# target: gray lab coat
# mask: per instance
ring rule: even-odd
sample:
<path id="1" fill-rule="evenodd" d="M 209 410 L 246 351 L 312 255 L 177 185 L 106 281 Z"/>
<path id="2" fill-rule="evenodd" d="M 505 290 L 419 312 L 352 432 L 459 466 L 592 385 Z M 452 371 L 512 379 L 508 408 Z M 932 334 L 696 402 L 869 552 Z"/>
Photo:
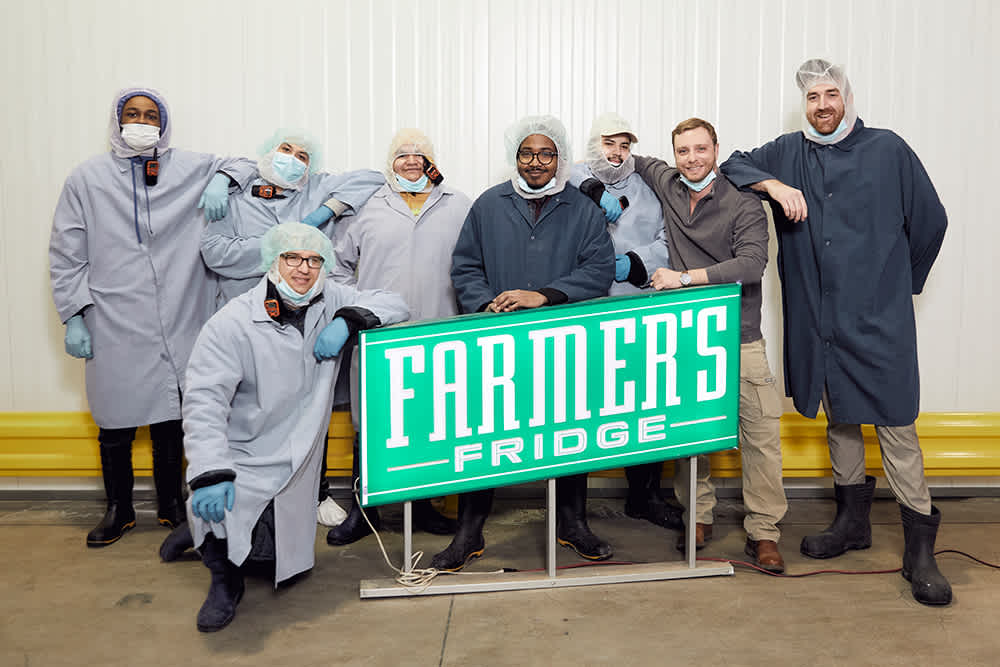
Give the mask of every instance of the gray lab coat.
<path id="1" fill-rule="evenodd" d="M 89 407 L 96 423 L 103 428 L 133 427 L 180 418 L 180 389 L 190 350 L 202 325 L 213 314 L 217 281 L 204 265 L 198 248 L 205 220 L 197 205 L 205 187 L 217 171 L 225 172 L 242 186 L 248 182 L 256 167 L 249 160 L 227 159 L 171 148 L 159 156 L 160 169 L 157 185 L 144 185 L 143 158 L 120 158 L 111 153 L 96 156 L 75 168 L 67 179 L 55 211 L 49 249 L 51 283 L 56 308 L 62 322 L 84 309 L 83 317 L 92 337 L 93 358 L 86 361 L 86 384 Z"/>
<path id="2" fill-rule="evenodd" d="M 446 185 L 437 186 L 432 189 L 418 216 L 414 216 L 403 198 L 384 184 L 356 217 L 344 223 L 335 247 L 336 262 L 331 274 L 332 279 L 362 289 L 387 289 L 402 295 L 409 307 L 412 321 L 447 317 L 457 314 L 457 305 L 450 275 L 450 261 L 460 230 L 471 205 L 469 198 Z"/>
<path id="3" fill-rule="evenodd" d="M 219 291 L 218 308 L 253 287 L 265 273 L 261 268 L 260 241 L 265 232 L 273 226 L 282 222 L 299 221 L 332 197 L 352 207 L 342 215 L 349 216 L 360 209 L 368 199 L 384 182 L 384 176 L 375 170 L 358 170 L 339 175 L 321 173 L 311 175 L 302 189 L 282 191 L 283 198 L 265 199 L 252 195 L 253 185 L 269 185 L 268 181 L 258 176 L 243 191 L 230 197 L 230 210 L 224 218 L 206 226 L 202 234 L 201 252 L 207 266 L 219 275 Z M 335 217 L 319 228 L 333 239 L 334 233 L 343 223 L 335 224 Z"/>
<path id="4" fill-rule="evenodd" d="M 354 306 L 370 311 L 382 325 L 406 320 L 407 309 L 400 296 L 387 292 L 360 292 L 327 279 L 322 297 L 307 308 L 303 336 L 294 325 L 275 322 L 264 309 L 268 279 L 263 277 L 254 288 L 232 300 L 208 321 L 197 340 L 188 369 L 183 411 L 188 483 L 207 472 L 235 471 L 235 503 L 221 523 L 212 523 L 194 516 L 188 507 L 188 516 L 195 545 L 201 545 L 208 532 L 228 541 L 229 560 L 241 565 L 250 552 L 253 528 L 269 502 L 274 501 L 275 537 L 275 582 L 279 582 L 313 567 L 316 532 L 316 499 L 326 428 L 329 423 L 339 359 L 317 362 L 312 351 L 318 335 L 342 307 Z"/>
<path id="5" fill-rule="evenodd" d="M 614 223 L 607 223 L 608 232 L 613 242 L 616 256 L 632 252 L 642 261 L 650 280 L 657 269 L 668 267 L 668 250 L 661 205 L 656 195 L 637 173 L 633 173 L 615 184 L 604 184 L 606 191 L 616 198 L 626 196 L 629 204 Z M 595 177 L 586 163 L 577 163 L 571 168 L 570 183 L 577 187 L 585 180 Z M 608 294 L 613 296 L 638 293 L 643 290 L 626 281 L 614 281 Z"/>

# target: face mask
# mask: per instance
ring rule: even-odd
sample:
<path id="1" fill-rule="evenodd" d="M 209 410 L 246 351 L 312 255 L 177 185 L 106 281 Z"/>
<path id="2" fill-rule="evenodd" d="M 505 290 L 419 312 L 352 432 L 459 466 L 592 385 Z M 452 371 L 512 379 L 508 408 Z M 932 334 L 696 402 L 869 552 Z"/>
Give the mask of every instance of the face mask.
<path id="1" fill-rule="evenodd" d="M 530 187 L 521 175 L 518 175 L 517 180 L 520 188 L 527 193 L 536 194 L 541 193 L 553 188 L 556 183 L 556 178 L 554 177 L 545 185 L 536 189 Z"/>
<path id="2" fill-rule="evenodd" d="M 832 132 L 828 134 L 821 134 L 807 121 L 805 124 L 805 132 L 812 137 L 823 140 L 828 140 L 833 138 L 847 129 L 846 114 L 845 116 L 840 122 L 837 128 Z"/>
<path id="3" fill-rule="evenodd" d="M 156 145 L 160 138 L 160 128 L 156 126 L 140 123 L 129 123 L 121 126 L 121 135 L 123 140 L 128 146 L 134 150 L 141 151 L 151 148 Z"/>
<path id="4" fill-rule="evenodd" d="M 290 184 L 294 184 L 298 182 L 306 172 L 307 166 L 304 162 L 286 153 L 276 152 L 272 160 L 272 166 L 275 174 Z"/>
<path id="5" fill-rule="evenodd" d="M 688 179 L 682 174 L 680 176 L 680 180 L 690 189 L 696 192 L 700 192 L 701 191 L 715 180 L 716 174 L 713 169 L 705 178 L 698 182 L 693 182 Z"/>
<path id="6" fill-rule="evenodd" d="M 421 178 L 416 181 L 410 181 L 402 177 L 398 174 L 394 174 L 399 185 L 404 191 L 412 193 L 418 193 L 423 191 L 428 183 L 428 178 L 426 174 L 422 175 Z"/>

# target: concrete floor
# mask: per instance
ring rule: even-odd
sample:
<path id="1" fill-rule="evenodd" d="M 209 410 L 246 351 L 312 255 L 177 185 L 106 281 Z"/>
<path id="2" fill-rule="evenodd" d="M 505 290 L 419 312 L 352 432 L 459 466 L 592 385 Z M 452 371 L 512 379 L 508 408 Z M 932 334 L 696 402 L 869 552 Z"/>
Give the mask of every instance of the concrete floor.
<path id="1" fill-rule="evenodd" d="M 103 549 L 87 549 L 83 538 L 103 513 L 102 503 L 92 500 L 0 500 L 0 665 L 14 667 L 61 665 L 480 665 L 1000 665 L 1000 572 L 953 554 L 939 556 L 940 567 L 954 587 L 955 601 L 947 608 L 927 608 L 915 602 L 899 573 L 778 579 L 737 566 L 735 576 L 527 591 L 370 600 L 359 600 L 359 580 L 392 576 L 373 537 L 342 549 L 326 546 L 324 527 L 318 527 L 315 570 L 293 585 L 274 591 L 268 582 L 250 579 L 235 621 L 219 634 L 198 633 L 194 618 L 208 587 L 208 573 L 198 561 L 160 563 L 156 551 L 167 530 L 157 527 L 151 501 L 138 503 L 138 526 L 118 543 Z M 896 504 L 889 500 L 875 500 L 873 548 L 829 561 L 807 560 L 796 551 L 800 538 L 825 526 L 833 512 L 832 500 L 792 500 L 783 527 L 783 552 L 791 575 L 817 569 L 881 570 L 899 567 L 903 538 Z M 525 569 L 545 567 L 542 499 L 500 499 L 486 527 L 487 553 L 467 569 L 483 572 L 504 567 Z M 595 498 L 589 504 L 591 527 L 615 546 L 618 560 L 644 561 L 680 560 L 675 534 L 623 516 L 621 498 Z M 992 563 L 1000 562 L 1000 498 L 939 500 L 944 521 L 936 547 L 963 550 Z M 742 559 L 741 505 L 722 499 L 717 513 L 715 539 L 699 556 Z M 397 506 L 384 511 L 386 548 L 398 566 L 402 551 L 401 512 Z M 416 534 L 413 542 L 431 554 L 447 545 L 448 538 Z M 579 562 L 571 552 L 560 548 L 559 565 Z"/>

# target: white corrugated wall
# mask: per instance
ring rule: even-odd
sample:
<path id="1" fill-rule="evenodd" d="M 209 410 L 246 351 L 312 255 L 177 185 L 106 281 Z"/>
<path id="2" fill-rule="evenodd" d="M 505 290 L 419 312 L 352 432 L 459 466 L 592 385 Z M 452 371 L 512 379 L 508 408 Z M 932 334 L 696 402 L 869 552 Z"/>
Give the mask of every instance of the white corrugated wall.
<path id="1" fill-rule="evenodd" d="M 63 181 L 73 165 L 106 148 L 108 106 L 115 89 L 138 82 L 162 89 L 173 108 L 175 146 L 209 152 L 250 155 L 278 125 L 306 126 L 323 141 L 328 170 L 382 165 L 389 138 L 401 126 L 421 126 L 435 141 L 441 169 L 453 184 L 473 196 L 503 177 L 502 129 L 521 114 L 556 113 L 568 127 L 579 158 L 593 116 L 614 109 L 631 120 L 640 137 L 639 153 L 669 156 L 671 127 L 695 114 L 716 123 L 723 156 L 800 127 L 800 101 L 791 76 L 804 58 L 821 55 L 848 66 L 860 114 L 869 125 L 893 128 L 914 147 L 931 175 L 950 215 L 951 228 L 917 309 L 924 412 L 1000 411 L 996 301 L 998 228 L 993 199 L 1000 139 L 997 117 L 998 11 L 990 0 L 898 0 L 826 2 L 765 0 L 645 1 L 413 0 L 409 2 L 214 0 L 141 3 L 95 0 L 1 0 L 3 102 L 0 119 L 0 411 L 84 410 L 83 364 L 63 354 L 63 330 L 48 295 L 47 246 L 51 215 Z M 766 275 L 765 331 L 773 367 L 780 362 L 780 307 L 773 268 Z"/>

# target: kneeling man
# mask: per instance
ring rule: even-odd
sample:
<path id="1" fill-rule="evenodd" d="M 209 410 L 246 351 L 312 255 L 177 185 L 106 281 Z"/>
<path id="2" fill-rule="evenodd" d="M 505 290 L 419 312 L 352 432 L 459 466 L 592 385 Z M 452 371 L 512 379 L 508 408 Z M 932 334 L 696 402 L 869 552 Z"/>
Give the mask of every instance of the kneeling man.
<path id="1" fill-rule="evenodd" d="M 316 531 L 315 500 L 341 347 L 355 331 L 405 320 L 409 315 L 404 300 L 389 291 L 361 291 L 324 279 L 334 257 L 330 240 L 316 228 L 295 221 L 274 226 L 262 236 L 261 256 L 267 275 L 248 292 L 232 300 L 207 322 L 197 339 L 187 371 L 183 417 L 188 482 L 190 486 L 189 515 L 192 536 L 211 575 L 211 586 L 196 622 L 203 633 L 219 630 L 230 623 L 244 590 L 243 566 L 256 565 L 273 577 L 275 584 L 313 568 Z"/>

